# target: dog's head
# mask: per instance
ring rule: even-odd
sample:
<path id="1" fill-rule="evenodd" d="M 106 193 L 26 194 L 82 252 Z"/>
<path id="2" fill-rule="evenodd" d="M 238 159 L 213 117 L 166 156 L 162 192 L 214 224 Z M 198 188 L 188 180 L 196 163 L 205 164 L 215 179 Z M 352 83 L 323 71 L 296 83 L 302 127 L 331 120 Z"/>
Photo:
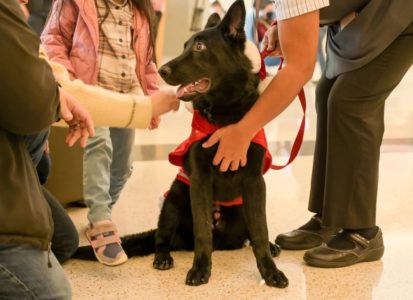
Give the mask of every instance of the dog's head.
<path id="1" fill-rule="evenodd" d="M 207 102 L 221 101 L 221 103 L 210 103 L 211 106 L 218 105 L 229 105 L 233 99 L 237 99 L 236 95 L 244 93 L 243 88 L 250 85 L 251 77 L 255 78 L 251 71 L 252 67 L 251 62 L 244 53 L 246 38 L 244 30 L 245 10 L 244 1 L 238 0 L 232 4 L 227 13 L 221 21 L 217 14 L 211 15 L 204 30 L 193 35 L 184 45 L 184 50 L 179 56 L 162 66 L 159 70 L 160 75 L 170 85 L 179 85 L 177 96 L 184 101 L 193 101 L 195 106 L 197 102 Z M 258 82 L 254 80 L 254 85 Z M 222 103 L 224 98 L 226 103 Z"/>

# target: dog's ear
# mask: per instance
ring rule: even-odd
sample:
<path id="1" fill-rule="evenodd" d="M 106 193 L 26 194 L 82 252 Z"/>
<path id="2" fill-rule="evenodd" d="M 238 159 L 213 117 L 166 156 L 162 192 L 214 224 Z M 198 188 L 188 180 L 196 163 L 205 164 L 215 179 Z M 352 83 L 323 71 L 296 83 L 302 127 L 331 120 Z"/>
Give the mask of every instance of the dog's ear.
<path id="1" fill-rule="evenodd" d="M 244 29 L 245 19 L 246 12 L 244 2 L 243 0 L 236 0 L 231 6 L 228 11 L 219 25 L 220 29 L 222 30 L 225 35 L 238 41 L 244 42 L 246 38 Z"/>
<path id="2" fill-rule="evenodd" d="M 218 13 L 214 13 L 210 15 L 204 28 L 205 29 L 215 27 L 221 20 L 221 19 Z"/>

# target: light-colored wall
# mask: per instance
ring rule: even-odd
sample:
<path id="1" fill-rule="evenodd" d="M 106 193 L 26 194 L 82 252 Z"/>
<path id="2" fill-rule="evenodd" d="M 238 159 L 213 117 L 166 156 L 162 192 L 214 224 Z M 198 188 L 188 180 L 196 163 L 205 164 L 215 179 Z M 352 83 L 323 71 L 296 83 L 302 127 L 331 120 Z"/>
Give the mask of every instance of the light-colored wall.
<path id="1" fill-rule="evenodd" d="M 162 61 L 164 62 L 180 54 L 183 48 L 184 42 L 194 33 L 190 31 L 190 26 L 194 7 L 197 0 L 167 0 L 165 16 L 165 31 L 163 47 L 163 56 Z M 209 4 L 210 5 L 209 0 L 198 0 L 199 3 L 205 2 L 204 3 L 203 24 L 205 24 L 210 12 Z M 220 0 L 220 1 L 226 11 L 235 0 Z M 245 4 L 247 8 L 251 6 L 253 0 L 244 0 Z"/>
<path id="2" fill-rule="evenodd" d="M 177 56 L 181 52 L 183 48 L 183 43 L 187 40 L 190 35 L 189 27 L 192 10 L 192 5 L 189 4 L 196 2 L 192 0 L 168 0 L 167 2 L 165 14 L 165 26 L 163 56 L 163 60 Z"/>

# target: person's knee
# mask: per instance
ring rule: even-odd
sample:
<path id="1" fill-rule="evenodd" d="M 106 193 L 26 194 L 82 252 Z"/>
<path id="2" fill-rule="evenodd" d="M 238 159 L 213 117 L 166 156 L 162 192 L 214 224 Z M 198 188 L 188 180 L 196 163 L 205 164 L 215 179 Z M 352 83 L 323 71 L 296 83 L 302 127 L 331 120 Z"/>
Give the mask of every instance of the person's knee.
<path id="1" fill-rule="evenodd" d="M 71 258 L 77 250 L 79 245 L 79 237 L 76 228 L 67 228 L 67 230 L 66 234 L 63 238 L 64 238 L 64 241 L 59 241 L 58 243 L 58 247 L 52 247 L 52 250 L 55 255 L 57 259 L 61 264 L 65 262 Z"/>

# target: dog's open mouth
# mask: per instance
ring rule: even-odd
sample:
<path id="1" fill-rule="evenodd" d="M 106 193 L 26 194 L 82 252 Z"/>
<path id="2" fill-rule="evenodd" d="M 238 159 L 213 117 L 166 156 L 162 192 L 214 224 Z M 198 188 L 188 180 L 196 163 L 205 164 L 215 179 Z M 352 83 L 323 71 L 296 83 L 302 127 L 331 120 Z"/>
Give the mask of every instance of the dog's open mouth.
<path id="1" fill-rule="evenodd" d="M 205 93 L 210 89 L 211 83 L 210 79 L 206 78 L 201 79 L 186 85 L 181 85 L 178 89 L 176 93 L 176 94 L 178 98 L 182 98 L 187 96 L 191 96 L 197 93 Z"/>

